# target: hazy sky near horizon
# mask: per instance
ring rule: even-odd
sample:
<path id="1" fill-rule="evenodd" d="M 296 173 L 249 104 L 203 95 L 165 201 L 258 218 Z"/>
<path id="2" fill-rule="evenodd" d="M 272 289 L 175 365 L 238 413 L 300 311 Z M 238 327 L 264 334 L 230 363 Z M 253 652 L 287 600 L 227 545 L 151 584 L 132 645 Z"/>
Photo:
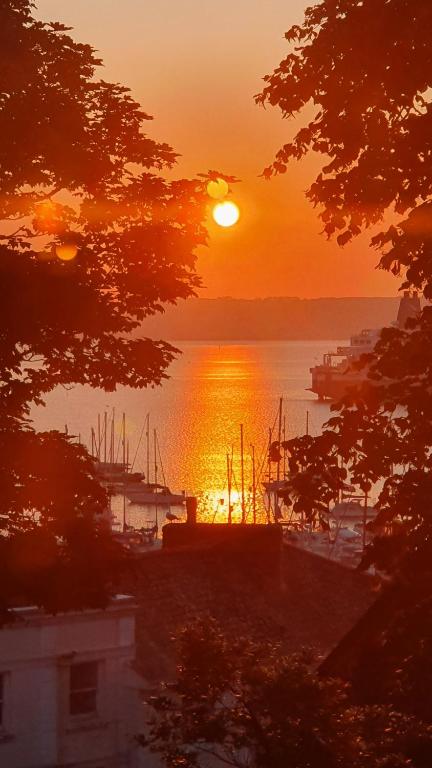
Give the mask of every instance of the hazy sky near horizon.
<path id="1" fill-rule="evenodd" d="M 48 21 L 59 20 L 74 28 L 74 38 L 94 45 L 104 62 L 103 78 L 128 85 L 147 113 L 155 117 L 146 130 L 153 138 L 168 142 L 181 155 L 174 175 L 187 177 L 213 168 L 241 178 L 232 195 L 241 208 L 241 223 L 226 231 L 211 223 L 209 247 L 199 252 L 198 269 L 205 285 L 200 294 L 207 297 L 322 296 L 396 295 L 397 280 L 374 268 L 378 255 L 369 249 L 367 235 L 342 250 L 320 234 L 320 220 L 303 195 L 318 168 L 316 157 L 291 166 L 285 175 L 268 182 L 258 177 L 277 150 L 295 130 L 295 122 L 283 120 L 279 111 L 255 106 L 253 96 L 262 88 L 262 76 L 271 72 L 289 50 L 283 34 L 292 24 L 300 22 L 307 2 L 300 0 L 109 0 L 36 0 L 38 17 Z"/>

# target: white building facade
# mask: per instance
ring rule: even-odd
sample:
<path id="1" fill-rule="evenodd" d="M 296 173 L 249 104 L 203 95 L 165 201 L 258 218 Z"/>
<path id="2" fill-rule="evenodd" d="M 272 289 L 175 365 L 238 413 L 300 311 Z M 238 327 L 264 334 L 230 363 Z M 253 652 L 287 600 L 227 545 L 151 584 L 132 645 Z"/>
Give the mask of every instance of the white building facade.
<path id="1" fill-rule="evenodd" d="M 5 768 L 127 768 L 137 765 L 141 755 L 134 736 L 142 730 L 142 712 L 139 691 L 140 681 L 133 671 L 135 655 L 135 606 L 132 599 L 126 596 L 117 596 L 106 610 L 90 610 L 48 616 L 34 607 L 14 610 L 16 621 L 0 629 L 0 767 Z"/>

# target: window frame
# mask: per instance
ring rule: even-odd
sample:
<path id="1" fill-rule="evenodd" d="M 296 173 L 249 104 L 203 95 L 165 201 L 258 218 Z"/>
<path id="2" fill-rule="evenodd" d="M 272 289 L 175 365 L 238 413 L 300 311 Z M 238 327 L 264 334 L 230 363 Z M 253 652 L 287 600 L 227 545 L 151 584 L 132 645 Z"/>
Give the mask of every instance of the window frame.
<path id="1" fill-rule="evenodd" d="M 85 660 L 79 660 L 75 661 L 69 665 L 68 676 L 68 711 L 69 717 L 73 720 L 83 718 L 94 718 L 99 716 L 99 695 L 101 680 L 101 661 L 98 659 L 87 659 Z M 74 685 L 73 676 L 73 670 L 80 667 L 94 667 L 95 673 L 95 681 L 90 685 Z M 90 708 L 77 708 L 76 701 L 74 706 L 74 699 L 87 696 L 93 697 L 94 705 Z"/>

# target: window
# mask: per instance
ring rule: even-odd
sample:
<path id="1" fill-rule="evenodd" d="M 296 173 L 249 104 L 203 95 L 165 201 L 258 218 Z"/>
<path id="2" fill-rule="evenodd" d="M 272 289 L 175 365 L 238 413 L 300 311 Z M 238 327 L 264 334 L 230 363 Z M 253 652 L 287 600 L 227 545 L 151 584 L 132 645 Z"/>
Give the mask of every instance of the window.
<path id="1" fill-rule="evenodd" d="M 97 709 L 98 668 L 98 662 L 86 662 L 74 664 L 70 667 L 70 685 L 69 708 L 71 715 L 76 715 L 96 713 Z"/>

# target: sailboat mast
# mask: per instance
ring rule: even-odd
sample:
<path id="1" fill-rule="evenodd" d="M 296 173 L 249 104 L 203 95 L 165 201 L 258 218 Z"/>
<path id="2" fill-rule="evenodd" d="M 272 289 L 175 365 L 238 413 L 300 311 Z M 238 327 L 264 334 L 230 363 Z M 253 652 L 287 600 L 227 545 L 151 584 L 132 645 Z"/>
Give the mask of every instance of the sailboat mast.
<path id="1" fill-rule="evenodd" d="M 253 445 L 251 446 L 252 454 L 252 495 L 253 517 L 253 523 L 256 524 L 256 475 L 255 452 L 255 446 Z"/>
<path id="2" fill-rule="evenodd" d="M 157 435 L 156 436 L 157 454 L 159 463 L 159 467 L 161 471 L 161 475 L 163 484 L 166 486 L 166 480 L 163 463 L 160 447 L 159 439 Z"/>
<path id="3" fill-rule="evenodd" d="M 272 428 L 269 428 L 268 451 L 268 483 L 270 484 L 272 479 L 271 462 L 271 454 L 272 432 Z M 271 523 L 271 496 L 270 485 L 267 491 L 268 504 L 266 504 L 267 510 L 267 514 L 268 522 Z"/>
<path id="4" fill-rule="evenodd" d="M 228 524 L 232 524 L 231 500 L 231 479 L 230 458 L 229 453 L 226 454 L 227 473 L 228 495 L 228 516 L 227 520 Z"/>
<path id="5" fill-rule="evenodd" d="M 269 428 L 269 432 L 268 451 L 268 481 L 271 482 L 271 452 L 272 434 L 272 430 L 273 429 Z"/>
<path id="6" fill-rule="evenodd" d="M 156 485 L 158 481 L 158 475 L 157 454 L 157 432 L 155 428 L 153 432 L 154 444 L 154 481 Z"/>
<path id="7" fill-rule="evenodd" d="M 243 525 L 246 521 L 245 506 L 244 481 L 244 435 L 243 424 L 240 425 L 241 459 L 241 521 Z"/>
<path id="8" fill-rule="evenodd" d="M 156 487 L 158 480 L 158 476 L 157 453 L 157 432 L 155 428 L 154 430 L 153 436 L 154 440 L 154 482 Z M 155 488 L 155 519 L 156 539 L 158 535 L 158 517 L 157 494 L 157 488 Z"/>
<path id="9" fill-rule="evenodd" d="M 115 410 L 113 406 L 112 413 L 111 425 L 110 442 L 110 463 L 114 463 L 115 459 L 114 454 L 115 450 L 114 446 L 114 442 L 115 438 L 114 439 L 115 429 Z"/>
<path id="10" fill-rule="evenodd" d="M 150 413 L 147 414 L 146 438 L 146 479 L 147 483 L 150 483 Z"/>
<path id="11" fill-rule="evenodd" d="M 126 425 L 125 414 L 123 411 L 122 418 L 122 444 L 124 481 L 123 498 L 123 532 L 126 532 L 127 528 L 126 517 L 126 462 Z"/>
<path id="12" fill-rule="evenodd" d="M 286 477 L 286 450 L 284 447 L 283 460 L 283 478 L 285 481 Z M 283 442 L 286 443 L 286 417 L 284 414 L 283 419 Z"/>
<path id="13" fill-rule="evenodd" d="M 104 462 L 106 465 L 107 459 L 107 412 L 105 409 L 104 416 Z"/>
<path id="14" fill-rule="evenodd" d="M 126 431 L 125 414 L 123 411 L 122 418 L 122 448 L 123 470 L 126 471 Z"/>
<path id="15" fill-rule="evenodd" d="M 277 464 L 277 481 L 281 480 L 280 479 L 280 452 L 281 448 L 280 448 L 282 436 L 282 418 L 283 398 L 281 397 L 279 401 L 278 420 L 278 456 L 279 456 Z"/>

